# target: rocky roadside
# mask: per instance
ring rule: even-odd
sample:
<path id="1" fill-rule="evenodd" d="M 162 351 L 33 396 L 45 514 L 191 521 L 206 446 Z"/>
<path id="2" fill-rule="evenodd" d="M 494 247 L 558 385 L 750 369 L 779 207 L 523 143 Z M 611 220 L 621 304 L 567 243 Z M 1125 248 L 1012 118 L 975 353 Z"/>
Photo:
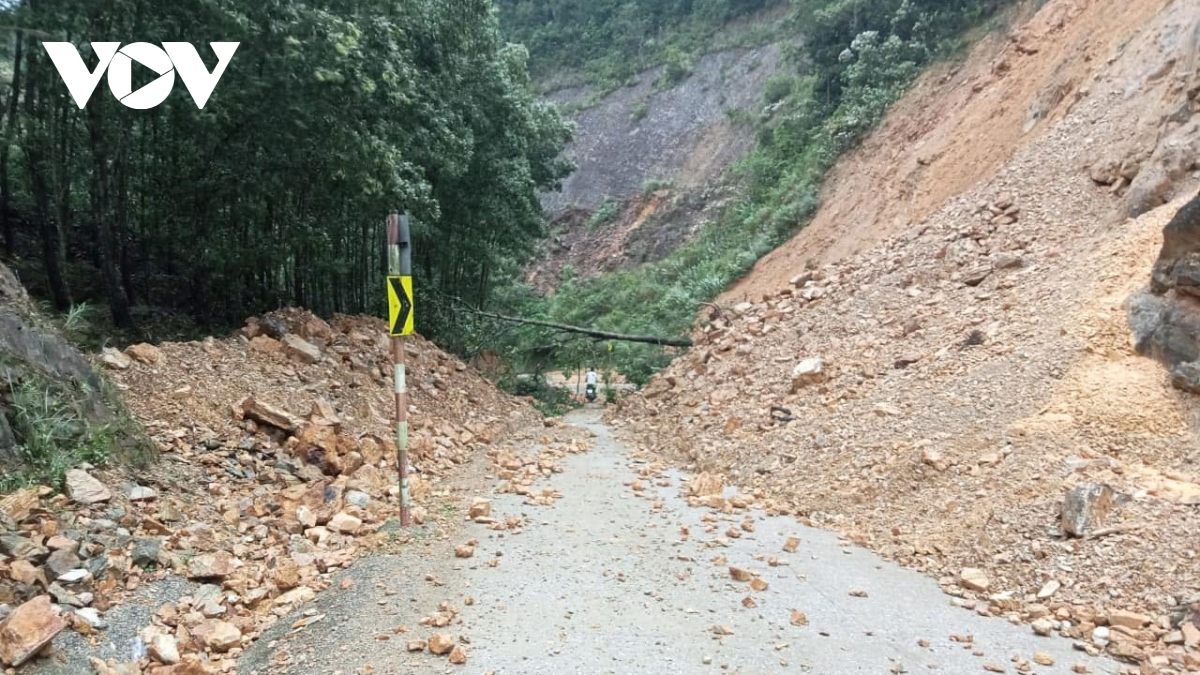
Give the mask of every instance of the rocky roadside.
<path id="1" fill-rule="evenodd" d="M 1125 302 L 1148 283 L 1166 223 L 1195 192 L 1200 101 L 1177 70 L 1152 83 L 1133 75 L 1142 59 L 1161 49 L 1147 29 L 1106 61 L 1057 118 L 1012 155 L 998 173 L 866 250 L 825 266 L 803 265 L 769 294 L 726 303 L 697 322 L 693 347 L 610 417 L 628 443 L 697 473 L 708 472 L 749 493 L 761 491 L 766 508 L 836 532 L 935 578 L 963 606 L 1069 637 L 1091 651 L 1108 653 L 1154 673 L 1200 672 L 1200 575 L 1195 508 L 1200 502 L 1195 436 L 1196 398 L 1172 389 L 1162 366 L 1135 353 Z M 1162 88 L 1161 114 L 1136 115 L 1139 99 L 1123 95 L 1133 81 Z M 1176 2 L 1161 14 L 1162 27 L 1193 21 L 1195 3 Z"/>
<path id="2" fill-rule="evenodd" d="M 53 638 L 68 629 L 95 642 L 104 641 L 107 613 L 138 595 L 139 589 L 169 580 L 187 580 L 186 592 L 155 606 L 124 657 L 68 663 L 73 672 L 179 674 L 235 672 L 237 659 L 268 627 L 330 586 L 332 576 L 363 554 L 395 540 L 384 526 L 395 514 L 398 490 L 388 420 L 374 411 L 390 409 L 390 360 L 381 322 L 341 316 L 331 325 L 305 312 L 291 310 L 250 322 L 239 337 L 185 344 L 137 345 L 122 352 L 108 350 L 100 357 L 163 453 L 162 462 L 144 475 L 131 475 L 119 468 L 71 470 L 62 493 L 49 487 L 27 487 L 0 502 L 0 664 L 37 669 L 36 658 L 54 653 Z M 412 441 L 414 520 L 436 522 L 446 517 L 427 508 L 449 495 L 443 483 L 484 452 L 505 458 L 520 449 L 525 430 L 534 429 L 571 447 L 583 443 L 580 434 L 550 425 L 526 403 L 502 394 L 464 365 L 417 337 L 408 342 L 414 427 Z M 549 459 L 529 471 L 552 470 Z"/>

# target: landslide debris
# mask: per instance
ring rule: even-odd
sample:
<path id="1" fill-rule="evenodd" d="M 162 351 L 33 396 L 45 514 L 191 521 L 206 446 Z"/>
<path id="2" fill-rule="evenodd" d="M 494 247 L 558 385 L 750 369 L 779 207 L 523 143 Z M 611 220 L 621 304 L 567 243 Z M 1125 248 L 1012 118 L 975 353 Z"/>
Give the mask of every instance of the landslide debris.
<path id="1" fill-rule="evenodd" d="M 1200 2 L 1171 2 L 1155 15 L 1096 39 L 1119 46 L 1071 58 L 1081 76 L 1063 102 L 1023 136 L 1004 136 L 1006 157 L 995 171 L 910 224 L 885 224 L 890 234 L 824 265 L 795 261 L 788 275 L 772 284 L 760 276 L 746 287 L 764 289 L 761 296 L 730 300 L 703 316 L 692 336 L 696 345 L 610 415 L 629 444 L 749 493 L 762 494 L 768 510 L 842 532 L 847 538 L 939 579 L 956 604 L 1074 638 L 1084 651 L 1102 651 L 1162 673 L 1200 669 L 1200 645 L 1189 638 L 1200 624 L 1200 565 L 1196 564 L 1200 491 L 1194 425 L 1200 402 L 1170 387 L 1161 366 L 1136 354 L 1127 317 L 1127 299 L 1147 284 L 1165 226 L 1196 192 L 1197 155 L 1149 202 L 1134 208 L 1137 175 L 1114 191 L 1090 172 L 1105 154 L 1147 158 L 1139 172 L 1172 155 L 1162 144 L 1186 148 L 1200 139 L 1196 93 L 1180 52 L 1200 13 Z M 1009 38 L 1021 51 L 975 52 L 955 78 L 985 90 L 1048 69 L 1037 54 L 1060 40 L 1071 44 L 1107 10 L 1104 4 L 1057 0 Z M 933 163 L 969 163 L 972 143 L 993 148 L 992 126 L 958 128 L 957 153 L 932 158 Z M 1035 100 L 1020 99 L 997 111 L 985 96 L 961 115 L 1006 115 Z M 797 236 L 797 251 L 829 245 L 827 229 Z M 901 106 L 945 110 L 936 88 Z M 885 146 L 866 175 L 877 175 L 895 154 Z M 920 192 L 920 170 L 909 175 Z"/>
<path id="2" fill-rule="evenodd" d="M 249 321 L 239 335 L 199 342 L 136 346 L 98 357 L 162 453 L 161 462 L 145 471 L 83 466 L 68 473 L 63 494 L 49 487 L 31 487 L 0 499 L 0 662 L 12 667 L 35 656 L 64 626 L 88 636 L 103 635 L 103 614 L 141 586 L 175 574 L 195 582 L 199 590 L 161 606 L 139 637 L 147 656 L 134 664 L 96 663 L 97 672 L 230 672 L 242 650 L 274 623 L 330 585 L 331 575 L 390 538 L 381 528 L 396 515 L 398 492 L 392 417 L 391 353 L 383 321 L 339 315 L 330 323 L 301 310 L 290 309 Z M 553 457 L 586 447 L 580 435 L 547 422 L 526 402 L 502 393 L 468 366 L 415 335 L 405 341 L 410 393 L 412 488 L 417 523 L 445 517 L 430 505 L 451 495 L 442 483 L 479 457 L 507 458 L 507 474 L 521 490 L 555 467 Z M 535 429 L 553 446 L 544 457 L 523 458 L 528 429 Z"/>

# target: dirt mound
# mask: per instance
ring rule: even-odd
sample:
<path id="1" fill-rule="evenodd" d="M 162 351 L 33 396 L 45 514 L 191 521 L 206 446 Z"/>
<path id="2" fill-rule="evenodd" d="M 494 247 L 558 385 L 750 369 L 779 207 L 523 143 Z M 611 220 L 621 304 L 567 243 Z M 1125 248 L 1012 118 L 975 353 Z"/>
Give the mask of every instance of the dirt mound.
<path id="1" fill-rule="evenodd" d="M 391 387 L 392 359 L 384 321 L 370 318 L 339 316 L 329 323 L 301 310 L 286 310 L 267 317 L 284 325 L 282 340 L 270 336 L 265 322 L 252 321 L 240 336 L 219 340 L 210 338 L 200 343 L 168 343 L 159 345 L 160 359 L 113 375 L 125 391 L 130 406 L 159 442 L 178 447 L 198 442 L 239 444 L 247 432 L 261 431 L 256 424 L 239 423 L 232 411 L 245 396 L 298 416 L 306 416 L 320 400 L 331 405 L 347 434 L 389 445 L 394 437 L 394 402 Z M 418 335 L 405 341 L 413 428 L 411 437 L 412 463 L 423 472 L 437 475 L 466 461 L 475 437 L 489 437 L 508 424 L 508 414 L 536 415 L 526 404 L 505 394 L 464 363 L 448 355 Z M 315 360 L 296 342 L 297 338 L 315 349 Z"/>
<path id="2" fill-rule="evenodd" d="M 184 672 L 213 673 L 231 669 L 240 651 L 277 620 L 330 585 L 330 576 L 367 550 L 409 537 L 383 527 L 398 511 L 389 341 L 381 320 L 340 316 L 328 323 L 302 310 L 288 310 L 250 321 L 239 336 L 200 342 L 134 346 L 100 358 L 163 453 L 163 461 L 146 471 L 82 469 L 68 473 L 64 495 L 46 487 L 23 490 L 0 503 L 0 622 L 10 613 L 17 626 L 0 625 L 0 660 L 8 665 L 32 655 L 66 625 L 87 636 L 102 630 L 104 614 L 141 586 L 176 575 L 198 583 L 189 595 L 161 605 L 139 639 L 150 655 L 118 672 L 139 672 L 182 661 Z M 454 512 L 440 507 L 454 498 L 446 482 L 486 457 L 505 465 L 516 490 L 531 494 L 533 479 L 555 468 L 550 457 L 523 458 L 530 438 L 539 438 L 559 456 L 585 448 L 580 434 L 547 422 L 526 402 L 503 393 L 469 367 L 416 335 L 406 340 L 410 392 L 413 520 L 435 527 Z M 72 653 L 71 662 L 81 667 L 87 656 Z"/>
<path id="3" fill-rule="evenodd" d="M 1132 221 L 1121 217 L 1137 201 L 1142 172 L 1167 172 L 1164 145 L 1198 139 L 1185 58 L 1200 2 L 1187 0 L 1156 8 L 1137 3 L 1051 2 L 1003 43 L 983 44 L 954 76 L 974 97 L 957 86 L 922 86 L 904 102 L 862 152 L 841 167 L 831 191 L 853 197 L 827 205 L 815 226 L 762 266 L 694 336 L 698 346 L 624 403 L 616 417 L 629 439 L 698 470 L 723 474 L 744 491 L 763 490 L 778 511 L 793 513 L 939 578 L 960 604 L 1017 620 L 1047 620 L 1037 627 L 1080 639 L 1084 646 L 1173 671 L 1199 667 L 1200 567 L 1193 559 L 1200 527 L 1190 515 L 1200 498 L 1194 423 L 1200 402 L 1170 388 L 1162 366 L 1133 354 L 1125 300 L 1148 282 L 1164 225 L 1195 188 L 1197 166 L 1173 177 L 1157 199 L 1185 196 Z M 1078 501 L 1096 520 L 1082 538 L 1070 537 L 1061 514 L 1070 491 L 1099 484 L 1113 488 L 1101 501 Z M 899 184 L 879 177 L 879 189 L 853 193 L 862 176 L 892 176 L 899 157 L 921 154 L 920 169 L 904 174 L 918 200 L 887 206 Z M 955 111 L 933 127 L 944 141 L 933 154 L 925 135 L 900 135 L 906 110 Z M 1112 180 L 1092 170 L 1115 157 L 1135 170 Z M 809 254 L 833 263 L 804 271 Z M 940 164 L 962 174 L 942 184 Z"/>

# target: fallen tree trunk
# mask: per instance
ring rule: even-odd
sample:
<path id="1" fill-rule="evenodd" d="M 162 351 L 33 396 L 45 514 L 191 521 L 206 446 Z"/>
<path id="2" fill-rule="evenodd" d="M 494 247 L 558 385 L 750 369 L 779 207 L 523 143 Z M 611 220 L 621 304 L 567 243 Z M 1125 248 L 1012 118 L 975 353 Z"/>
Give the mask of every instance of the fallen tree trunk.
<path id="1" fill-rule="evenodd" d="M 688 339 L 638 335 L 629 335 L 588 329 L 559 323 L 507 316 L 475 309 L 471 309 L 475 314 L 486 317 L 508 322 L 545 327 L 561 331 L 584 335 L 597 339 L 652 344 L 677 347 L 690 347 L 693 343 Z"/>

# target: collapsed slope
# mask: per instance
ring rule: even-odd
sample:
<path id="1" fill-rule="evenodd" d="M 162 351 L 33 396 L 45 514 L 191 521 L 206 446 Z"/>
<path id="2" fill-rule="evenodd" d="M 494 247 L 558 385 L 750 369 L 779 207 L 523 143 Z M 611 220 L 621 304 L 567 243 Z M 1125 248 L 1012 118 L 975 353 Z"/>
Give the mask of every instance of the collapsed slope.
<path id="1" fill-rule="evenodd" d="M 563 107 L 583 106 L 571 115 L 577 132 L 564 152 L 578 167 L 562 184 L 562 190 L 544 193 L 542 201 L 552 220 L 552 234 L 539 260 L 528 269 L 525 280 L 543 293 L 550 293 L 561 283 L 563 270 L 568 264 L 582 279 L 661 260 L 713 222 L 733 191 L 725 182 L 726 170 L 749 153 L 754 145 L 754 125 L 737 121 L 758 115 L 769 82 L 785 67 L 785 43 L 772 43 L 760 47 L 719 50 L 700 57 L 690 71 L 671 82 L 665 65 L 643 71 L 626 85 L 593 100 L 598 92 L 595 86 L 570 87 L 553 92 L 547 99 Z M 754 21 L 777 20 L 775 14 Z"/>
<path id="2" fill-rule="evenodd" d="M 880 128 L 833 168 L 821 192 L 822 208 L 802 233 L 764 257 L 746 277 L 723 294 L 722 300 L 739 300 L 775 292 L 811 260 L 824 265 L 866 249 L 883 238 L 918 225 L 950 199 L 965 192 L 1010 163 L 1017 151 L 1050 131 L 1083 100 L 1105 100 L 1122 111 L 1121 135 L 1112 127 L 1081 136 L 1081 155 L 1091 162 L 1093 153 L 1107 153 L 1122 159 L 1157 143 L 1161 117 L 1169 111 L 1164 93 L 1179 74 L 1192 68 L 1187 41 L 1196 39 L 1186 19 L 1188 9 L 1178 3 L 1148 2 L 1109 3 L 1090 1 L 1050 2 L 1022 23 L 1019 15 L 1038 3 L 1023 4 L 1009 34 L 997 33 L 982 39 L 965 62 L 935 65 L 892 110 Z M 1151 27 L 1162 9 L 1169 6 L 1181 20 Z M 1128 39 L 1141 29 L 1141 39 L 1134 43 Z"/>
<path id="3" fill-rule="evenodd" d="M 1200 143 L 1195 64 L 1200 2 L 1120 3 L 1055 0 L 1003 41 L 984 42 L 949 79 L 919 84 L 853 158 L 839 166 L 815 224 L 759 266 L 694 335 L 698 346 L 659 375 L 615 416 L 631 441 L 702 471 L 723 473 L 745 491 L 763 490 L 777 509 L 833 529 L 939 578 L 962 604 L 1018 620 L 1045 620 L 1038 630 L 1059 630 L 1087 644 L 1165 671 L 1200 668 L 1200 569 L 1195 548 L 1200 526 L 1191 516 L 1200 499 L 1195 421 L 1200 403 L 1169 388 L 1162 367 L 1133 353 L 1124 307 L 1125 298 L 1147 282 L 1166 220 L 1196 188 Z M 1104 528 L 1081 540 L 1063 537 L 1059 515 L 1067 489 L 1104 481 L 1122 494 Z"/>

